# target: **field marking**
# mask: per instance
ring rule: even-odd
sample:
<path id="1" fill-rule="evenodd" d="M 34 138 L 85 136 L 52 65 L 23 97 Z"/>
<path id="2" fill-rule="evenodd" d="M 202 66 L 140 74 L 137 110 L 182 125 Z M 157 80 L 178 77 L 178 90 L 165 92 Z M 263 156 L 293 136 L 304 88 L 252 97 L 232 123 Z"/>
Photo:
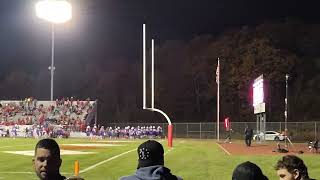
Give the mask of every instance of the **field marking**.
<path id="1" fill-rule="evenodd" d="M 23 144 L 25 145 L 21 145 L 9 146 L 1 146 L 0 149 L 3 148 L 17 147 L 22 146 L 29 146 L 27 145 Z"/>
<path id="2" fill-rule="evenodd" d="M 91 152 L 79 151 L 67 150 L 63 150 L 63 148 L 60 152 L 61 155 L 76 155 L 91 154 L 95 154 L 98 152 Z M 29 156 L 34 156 L 34 150 L 28 150 L 24 151 L 0 151 L 6 153 L 15 154 Z"/>
<path id="3" fill-rule="evenodd" d="M 169 149 L 168 150 L 168 151 L 164 153 L 164 156 L 168 153 L 172 151 L 174 148 L 173 147 Z"/>
<path id="4" fill-rule="evenodd" d="M 120 154 L 112 157 L 103 161 L 102 161 L 82 170 L 81 169 L 79 173 L 83 173 L 95 168 L 96 167 L 100 165 L 115 159 L 119 157 L 129 153 L 133 151 L 136 151 L 136 147 L 135 149 L 130 150 Z M 173 148 L 169 149 L 165 154 L 164 152 L 164 156 L 168 153 L 174 149 L 175 148 Z"/>
<path id="5" fill-rule="evenodd" d="M 104 140 L 98 141 L 100 140 L 96 141 L 92 141 L 95 142 L 99 142 L 114 143 L 133 143 L 137 142 L 133 140 L 132 141 L 124 140 L 123 141 L 119 140 L 113 140 L 115 141 L 111 140 L 107 141 L 109 140 Z"/>
<path id="6" fill-rule="evenodd" d="M 102 164 L 110 161 L 124 155 L 129 153 L 133 151 L 136 151 L 136 147 L 135 149 L 130 150 L 120 154 L 112 157 L 103 161 L 102 161 L 82 170 L 81 169 L 79 173 L 83 173 L 95 168 L 96 167 Z M 35 172 L 0 172 L 0 174 L 32 174 Z M 164 155 L 165 155 L 174 149 L 175 148 L 172 148 L 168 150 Z M 17 147 L 15 146 L 5 146 L 0 147 L 0 148 L 11 147 Z M 71 173 L 61 173 L 64 174 L 73 174 Z M 158 142 L 162 142 L 165 140 L 161 140 Z M 19 146 L 26 146 L 24 145 L 16 145 Z M 33 149 L 32 152 L 34 153 Z M 180 141 L 179 143 L 181 143 Z M 0 178 L 1 180 L 1 176 Z"/>
<path id="7" fill-rule="evenodd" d="M 118 144 L 94 144 L 90 143 L 92 144 L 60 144 L 63 146 L 71 146 L 86 147 L 104 147 L 119 146 L 124 146 L 126 145 Z"/>
<path id="8" fill-rule="evenodd" d="M 0 172 L 0 174 L 35 174 L 35 172 L 13 172 L 10 171 L 6 172 Z M 74 173 L 71 173 L 61 172 L 61 174 L 70 174 L 70 175 Z"/>
<path id="9" fill-rule="evenodd" d="M 216 143 L 222 150 L 230 156 L 232 154 L 229 152 L 218 143 Z"/>
<path id="10" fill-rule="evenodd" d="M 34 172 L 0 172 L 0 174 L 34 174 Z"/>
<path id="11" fill-rule="evenodd" d="M 96 167 L 101 165 L 105 163 L 115 159 L 119 157 L 129 153 L 133 151 L 136 151 L 136 147 L 135 149 L 130 150 L 120 154 L 112 157 L 108 159 L 102 161 L 86 168 L 82 170 L 81 169 L 79 173 L 83 173 L 95 168 Z"/>

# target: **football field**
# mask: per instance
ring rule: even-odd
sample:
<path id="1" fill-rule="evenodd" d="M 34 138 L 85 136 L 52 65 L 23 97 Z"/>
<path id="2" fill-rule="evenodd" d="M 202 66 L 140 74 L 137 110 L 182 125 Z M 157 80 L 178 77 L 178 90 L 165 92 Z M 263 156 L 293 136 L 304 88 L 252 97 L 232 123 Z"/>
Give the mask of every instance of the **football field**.
<path id="1" fill-rule="evenodd" d="M 205 179 L 216 180 L 227 180 L 231 179 L 232 172 L 236 165 L 245 161 L 250 161 L 255 163 L 262 168 L 262 171 L 271 179 L 277 179 L 274 168 L 275 163 L 283 154 L 271 154 L 241 155 L 231 153 L 213 140 L 174 139 L 173 144 L 173 148 L 168 149 L 165 140 L 158 140 L 165 146 L 165 165 L 171 169 L 174 175 L 178 175 L 187 180 L 201 180 Z M 61 169 L 61 173 L 66 176 L 72 176 L 74 161 L 78 160 L 80 164 L 80 176 L 88 180 L 116 180 L 120 177 L 134 173 L 137 166 L 137 154 L 136 149 L 144 140 L 113 140 L 105 139 L 101 140 L 79 139 L 56 139 L 60 146 L 63 161 Z M 16 180 L 37 179 L 33 171 L 31 160 L 34 153 L 34 146 L 38 140 L 21 138 L 14 139 L 10 138 L 0 138 L 0 179 Z M 314 178 L 320 179 L 320 154 L 301 154 L 300 156 L 305 162 L 308 167 L 309 175 Z M 242 140 L 234 143 L 242 144 Z"/>

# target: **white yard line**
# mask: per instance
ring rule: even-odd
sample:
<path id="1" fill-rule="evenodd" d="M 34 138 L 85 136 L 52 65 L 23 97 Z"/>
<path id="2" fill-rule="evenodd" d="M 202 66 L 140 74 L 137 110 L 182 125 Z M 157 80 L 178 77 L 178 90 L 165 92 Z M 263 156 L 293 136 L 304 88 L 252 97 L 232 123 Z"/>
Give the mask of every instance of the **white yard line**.
<path id="1" fill-rule="evenodd" d="M 126 145 L 118 144 L 100 144 L 102 143 L 96 144 L 91 143 L 89 144 L 60 144 L 63 146 L 72 146 L 87 147 L 104 147 L 119 146 L 124 146 Z"/>
<path id="2" fill-rule="evenodd" d="M 110 158 L 95 164 L 86 168 L 82 170 L 81 169 L 79 173 L 83 173 L 93 169 L 96 167 L 101 165 L 105 163 L 115 159 L 119 157 L 129 153 L 133 151 L 134 151 L 138 150 L 136 148 L 131 150 L 130 150 L 120 154 L 112 157 Z M 165 155 L 170 152 L 170 151 L 174 149 L 175 148 L 172 148 L 168 150 L 164 155 Z"/>
<path id="3" fill-rule="evenodd" d="M 25 146 L 29 146 L 25 144 L 24 145 L 20 145 L 10 146 L 1 146 L 0 148 L 7 148 L 14 147 Z"/>
<path id="4" fill-rule="evenodd" d="M 218 143 L 216 143 L 222 150 L 230 156 L 232 154 L 229 152 Z"/>
<path id="5" fill-rule="evenodd" d="M 135 149 L 130 150 L 120 154 L 112 157 L 110 158 L 95 164 L 91 166 L 89 166 L 89 167 L 82 170 L 81 169 L 79 173 L 83 173 L 95 168 L 96 167 L 110 161 L 115 159 L 119 157 L 129 153 L 133 151 L 136 151 L 136 147 Z"/>
<path id="6" fill-rule="evenodd" d="M 82 170 L 81 169 L 79 173 L 83 173 L 95 168 L 96 167 L 101 165 L 105 163 L 115 159 L 129 153 L 133 151 L 136 151 L 136 147 L 135 149 L 130 150 L 120 154 L 112 157 L 110 158 L 95 164 L 86 168 Z M 0 172 L 0 174 L 34 174 L 34 172 Z M 165 155 L 174 149 L 175 148 L 172 148 L 168 149 L 168 151 L 163 155 Z M 0 147 L 1 148 L 12 147 L 16 147 L 14 146 L 4 146 Z M 64 174 L 73 174 L 71 173 L 61 173 Z M 165 140 L 161 140 L 158 142 L 162 142 Z M 26 146 L 24 145 L 16 145 L 19 146 Z M 1 176 L 0 178 L 1 180 Z"/>
<path id="7" fill-rule="evenodd" d="M 0 174 L 35 174 L 35 172 L 13 172 L 7 171 L 9 172 L 0 172 Z M 62 173 L 60 174 L 74 174 L 72 173 L 60 172 Z"/>
<path id="8" fill-rule="evenodd" d="M 105 143 L 103 142 L 108 143 L 133 143 L 137 142 L 134 140 L 128 141 L 130 140 L 122 140 L 124 141 L 118 140 L 108 140 L 110 141 L 106 140 L 99 140 L 101 141 L 97 140 L 99 141 L 92 141 L 95 142 L 100 142 Z"/>
<path id="9" fill-rule="evenodd" d="M 164 156 L 168 153 L 172 151 L 174 148 L 173 147 L 169 149 L 168 150 L 168 151 L 164 153 Z"/>
<path id="10" fill-rule="evenodd" d="M 0 174 L 34 174 L 34 172 L 13 172 L 7 171 L 9 172 L 0 172 Z"/>

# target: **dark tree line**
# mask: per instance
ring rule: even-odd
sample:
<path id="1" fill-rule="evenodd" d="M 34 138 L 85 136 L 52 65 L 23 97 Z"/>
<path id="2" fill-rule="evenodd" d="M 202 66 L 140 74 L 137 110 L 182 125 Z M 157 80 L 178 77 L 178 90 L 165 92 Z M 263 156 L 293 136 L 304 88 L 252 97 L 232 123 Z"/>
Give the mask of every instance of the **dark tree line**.
<path id="1" fill-rule="evenodd" d="M 171 117 L 173 122 L 185 122 L 216 121 L 217 85 L 215 81 L 215 74 L 218 56 L 221 60 L 220 87 L 221 118 L 228 116 L 234 121 L 254 121 L 252 102 L 252 84 L 254 79 L 263 74 L 266 82 L 265 97 L 268 121 L 284 121 L 285 73 L 290 74 L 289 85 L 289 121 L 309 121 L 320 120 L 320 113 L 318 109 L 320 105 L 320 25 L 313 25 L 288 20 L 283 23 L 267 23 L 252 27 L 243 26 L 239 29 L 228 30 L 217 36 L 211 35 L 196 36 L 190 40 L 168 40 L 156 46 L 155 51 L 155 106 L 161 109 Z M 56 98 L 65 96 L 70 97 L 99 99 L 99 118 L 111 122 L 134 122 L 151 121 L 164 122 L 164 118 L 158 114 L 142 111 L 142 58 L 109 57 L 101 51 L 99 55 L 88 57 L 69 56 L 69 61 L 61 67 L 57 66 L 55 85 L 55 94 Z M 43 65 L 35 62 L 33 67 L 39 67 L 37 72 L 32 71 L 26 65 L 22 68 L 13 66 L 0 74 L 0 85 L 1 99 L 20 99 L 24 97 L 33 96 L 42 99 L 49 99 L 50 74 Z M 148 59 L 151 60 L 150 51 L 148 51 Z M 151 104 L 149 97 L 147 103 Z M 147 83 L 149 89 L 151 84 Z"/>

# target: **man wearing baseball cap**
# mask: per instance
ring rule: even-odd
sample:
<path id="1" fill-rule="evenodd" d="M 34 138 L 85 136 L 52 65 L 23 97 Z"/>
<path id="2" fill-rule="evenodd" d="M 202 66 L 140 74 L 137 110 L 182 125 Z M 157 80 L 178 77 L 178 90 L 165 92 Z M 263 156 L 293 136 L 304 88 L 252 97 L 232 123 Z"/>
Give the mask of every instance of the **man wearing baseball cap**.
<path id="1" fill-rule="evenodd" d="M 162 145 L 158 142 L 154 140 L 148 140 L 140 145 L 137 150 L 138 154 L 138 166 L 136 171 L 134 175 L 122 177 L 121 176 L 120 180 L 182 180 L 182 178 L 171 174 L 170 169 L 166 168 L 164 165 L 164 150 Z"/>

